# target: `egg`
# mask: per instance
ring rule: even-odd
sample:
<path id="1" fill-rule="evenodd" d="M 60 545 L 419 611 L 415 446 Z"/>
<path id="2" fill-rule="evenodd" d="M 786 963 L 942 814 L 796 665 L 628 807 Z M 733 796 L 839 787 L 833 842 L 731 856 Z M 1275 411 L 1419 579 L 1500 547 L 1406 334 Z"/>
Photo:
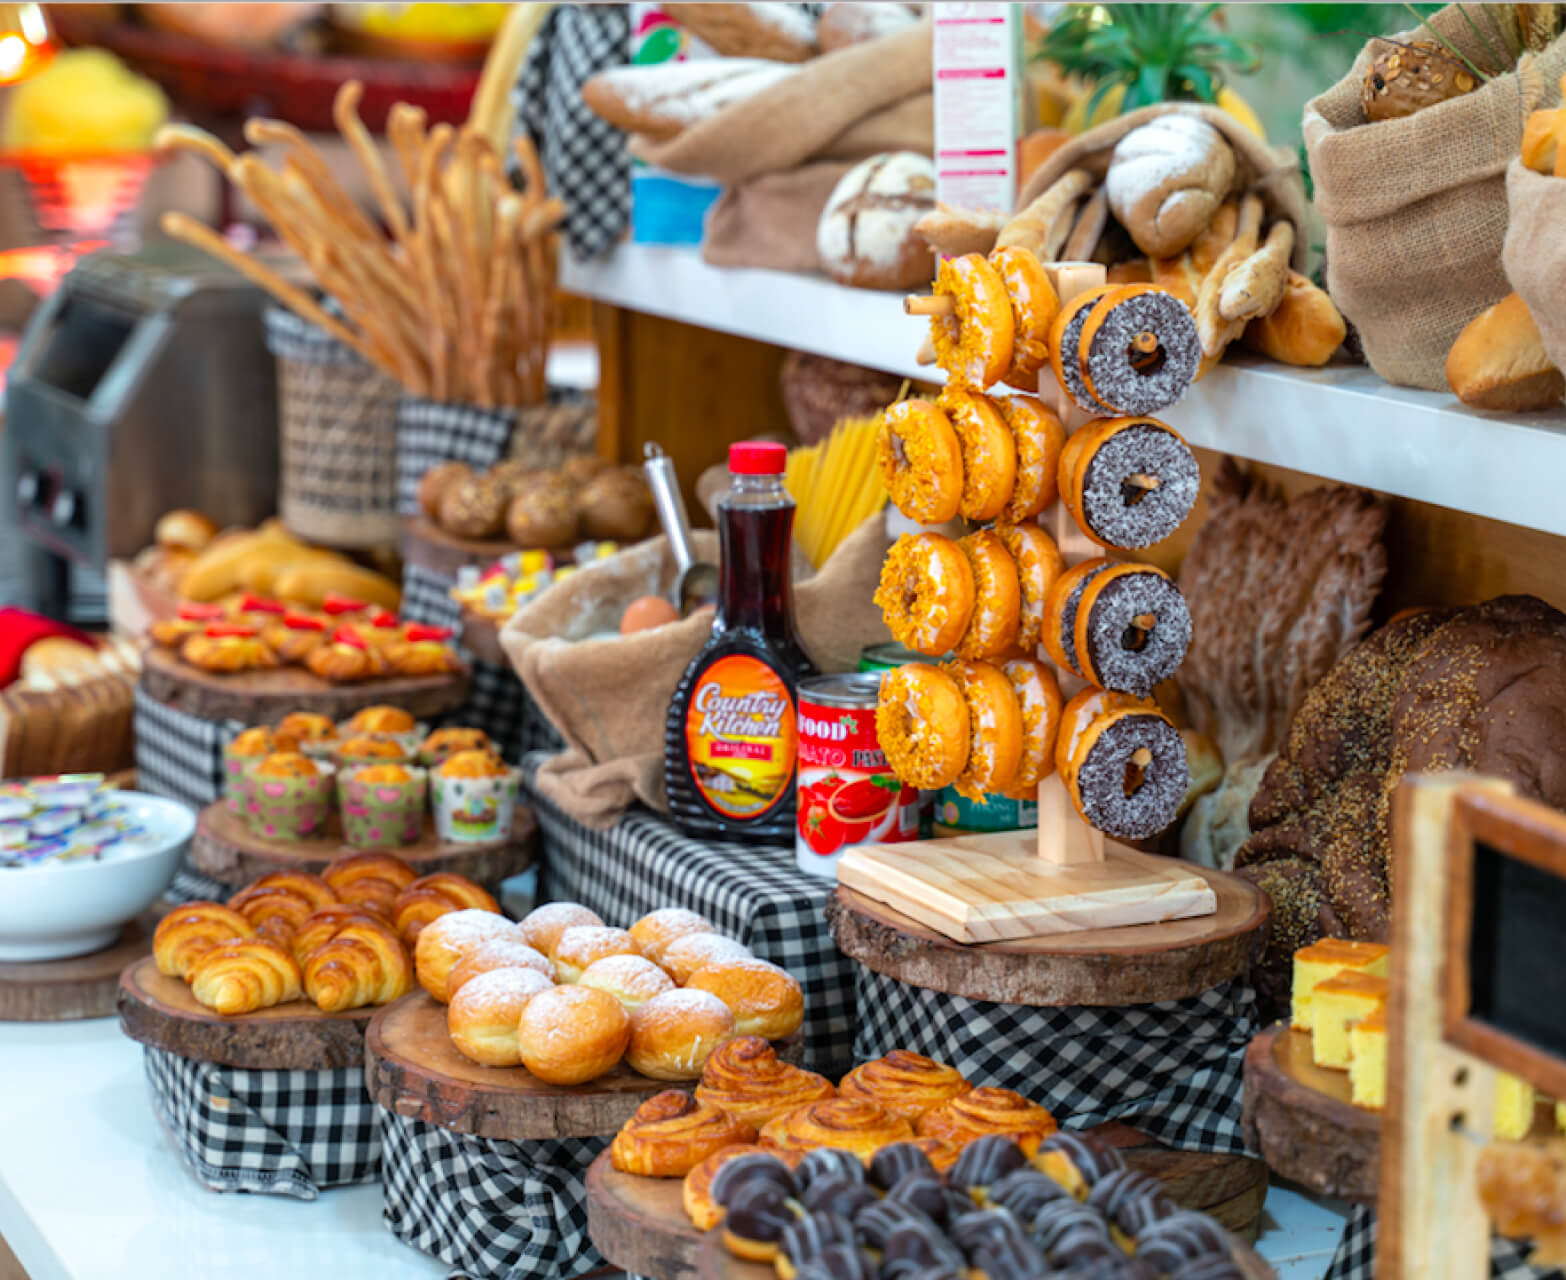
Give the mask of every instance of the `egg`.
<path id="1" fill-rule="evenodd" d="M 625 635 L 654 628 L 679 620 L 679 613 L 669 601 L 660 596 L 644 596 L 632 602 L 625 610 L 620 625 L 620 634 Z"/>

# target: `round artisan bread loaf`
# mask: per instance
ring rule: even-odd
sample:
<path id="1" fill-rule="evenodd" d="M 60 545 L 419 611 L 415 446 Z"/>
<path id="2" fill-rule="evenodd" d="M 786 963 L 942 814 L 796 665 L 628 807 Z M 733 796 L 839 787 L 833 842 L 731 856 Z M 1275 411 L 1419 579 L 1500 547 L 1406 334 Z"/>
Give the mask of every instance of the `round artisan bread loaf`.
<path id="1" fill-rule="evenodd" d="M 873 155 L 849 170 L 832 191 L 817 227 L 817 250 L 824 272 L 840 284 L 877 289 L 909 289 L 929 283 L 934 274 L 933 250 L 914 228 L 920 217 L 934 209 L 935 173 L 931 158 L 905 151 Z"/>

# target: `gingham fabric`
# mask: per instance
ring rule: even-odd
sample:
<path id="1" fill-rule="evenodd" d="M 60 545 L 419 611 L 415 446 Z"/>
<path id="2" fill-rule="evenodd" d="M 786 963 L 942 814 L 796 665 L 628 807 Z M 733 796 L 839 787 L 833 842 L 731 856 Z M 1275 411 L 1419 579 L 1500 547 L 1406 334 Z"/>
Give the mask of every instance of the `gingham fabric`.
<path id="1" fill-rule="evenodd" d="M 1376 1236 L 1376 1208 L 1368 1205 L 1356 1207 L 1352 1212 L 1324 1280 L 1374 1280 Z M 1561 1268 L 1533 1266 L 1527 1260 L 1532 1246 L 1492 1235 L 1490 1246 L 1490 1280 L 1561 1280 L 1566 1274 Z"/>
<path id="2" fill-rule="evenodd" d="M 562 1280 L 604 1265 L 588 1237 L 584 1179 L 588 1165 L 607 1143 L 608 1138 L 572 1139 L 514 1143 L 462 1135 L 378 1108 L 384 1154 L 384 1222 L 397 1238 L 457 1268 L 453 1275 L 481 1280 Z"/>
<path id="3" fill-rule="evenodd" d="M 804 1059 L 806 1066 L 836 1078 L 852 1066 L 855 965 L 837 950 L 822 911 L 832 884 L 797 869 L 792 848 L 708 842 L 687 838 L 663 818 L 634 809 L 608 830 L 594 831 L 577 824 L 537 793 L 530 783 L 544 756 L 532 753 L 524 762 L 524 789 L 541 826 L 542 866 L 539 900 L 576 900 L 588 906 L 612 924 L 624 927 L 652 909 L 675 905 L 700 912 L 727 934 L 743 941 L 755 954 L 788 970 L 802 985 L 805 1000 Z"/>
<path id="4" fill-rule="evenodd" d="M 1175 1148 L 1242 1154 L 1246 1151 L 1240 1128 L 1243 1053 L 1256 1031 L 1255 991 L 1238 979 L 1187 999 L 1127 1007 L 1037 1007 L 980 1001 L 915 987 L 856 965 L 859 1025 L 854 1044 L 854 1061 L 867 1061 L 896 1048 L 911 1049 L 954 1066 L 972 1079 L 1022 1092 L 1044 1105 L 1070 1128 L 1084 1128 L 1119 1119 Z"/>
<path id="5" fill-rule="evenodd" d="M 375 1180 L 381 1172 L 381 1143 L 376 1106 L 367 1095 L 361 1066 L 324 1070 L 249 1070 L 194 1060 L 146 1046 L 145 1065 L 154 1110 L 180 1156 L 198 1182 L 214 1191 L 244 1191 L 313 1200 L 323 1188 Z"/>
<path id="6" fill-rule="evenodd" d="M 198 809 L 217 800 L 222 794 L 224 775 L 222 753 L 228 742 L 245 728 L 239 721 L 215 721 L 198 717 L 151 697 L 139 683 L 134 692 L 134 733 L 138 788 L 142 791 L 175 799 Z"/>
<path id="7" fill-rule="evenodd" d="M 564 201 L 567 210 L 564 231 L 572 253 L 581 258 L 593 258 L 611 250 L 629 224 L 631 208 L 630 162 L 626 135 L 595 115 L 581 100 L 581 85 L 595 73 L 629 61 L 630 19 L 625 5 L 556 5 L 531 43 L 512 94 L 519 130 L 528 133 L 538 150 L 550 191 Z"/>
<path id="8" fill-rule="evenodd" d="M 399 401 L 397 423 L 398 510 L 404 515 L 418 514 L 417 488 L 425 472 L 441 462 L 459 461 L 484 471 L 507 455 L 518 417 L 515 411 L 439 402 L 406 394 Z"/>

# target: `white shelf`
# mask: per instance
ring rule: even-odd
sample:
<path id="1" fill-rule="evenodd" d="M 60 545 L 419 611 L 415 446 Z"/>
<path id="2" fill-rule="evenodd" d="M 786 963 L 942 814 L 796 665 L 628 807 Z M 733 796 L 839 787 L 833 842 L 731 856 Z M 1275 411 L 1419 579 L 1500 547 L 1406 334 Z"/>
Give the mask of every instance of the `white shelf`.
<path id="1" fill-rule="evenodd" d="M 1566 535 L 1566 507 L 1557 478 L 1566 473 L 1566 409 L 1512 417 L 1469 410 L 1451 395 L 1394 388 L 1360 365 L 1304 371 L 1241 356 L 1229 357 L 1166 416 L 1194 445 L 1555 534 Z M 793 347 L 913 378 L 938 379 L 939 373 L 914 362 L 925 322 L 904 316 L 897 294 L 846 288 L 817 277 L 754 269 L 721 269 L 704 264 L 695 250 L 626 244 L 601 263 L 564 262 L 562 288 L 623 307 L 781 346 Z"/>

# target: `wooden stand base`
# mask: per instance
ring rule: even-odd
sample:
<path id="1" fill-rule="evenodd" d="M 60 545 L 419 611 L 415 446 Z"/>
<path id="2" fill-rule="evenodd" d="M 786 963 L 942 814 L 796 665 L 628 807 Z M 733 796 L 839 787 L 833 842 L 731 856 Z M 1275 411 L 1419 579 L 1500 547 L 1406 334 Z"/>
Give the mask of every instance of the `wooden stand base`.
<path id="1" fill-rule="evenodd" d="M 872 970 L 907 984 L 972 999 L 1037 1006 L 1142 1004 L 1190 997 L 1246 972 L 1260 944 L 1270 909 L 1266 898 L 1249 880 L 1194 865 L 1189 870 L 1209 885 L 1218 906 L 1212 914 L 1196 918 L 976 945 L 962 945 L 878 901 L 840 885 L 826 905 L 838 949 Z"/>
<path id="2" fill-rule="evenodd" d="M 458 708 L 467 700 L 469 677 L 467 671 L 420 677 L 393 677 L 335 686 L 296 666 L 223 675 L 193 667 L 165 648 L 153 646 L 144 653 L 141 684 L 149 696 L 195 716 L 213 720 L 237 720 L 247 724 L 274 723 L 293 711 L 314 712 L 340 720 L 369 705 L 388 704 L 403 708 L 418 718 L 429 718 Z"/>
<path id="3" fill-rule="evenodd" d="M 1218 904 L 1210 884 L 1189 863 L 1137 851 L 1106 840 L 1103 862 L 1087 861 L 1068 866 L 1053 865 L 1038 857 L 1034 831 L 1017 831 L 850 849 L 837 866 L 839 883 L 881 903 L 960 943 L 983 943 L 1150 924 L 1213 914 Z"/>
<path id="4" fill-rule="evenodd" d="M 0 1021 L 64 1021 L 111 1016 L 115 1013 L 120 974 L 130 964 L 150 954 L 154 921 L 150 916 L 146 922 L 130 922 L 113 945 L 96 953 L 59 960 L 0 964 Z"/>
<path id="5" fill-rule="evenodd" d="M 191 863 L 203 873 L 227 885 L 242 886 L 271 871 L 292 870 L 317 874 L 335 859 L 364 851 L 344 842 L 336 817 L 331 818 L 326 834 L 297 841 L 270 840 L 258 835 L 221 800 L 200 811 L 190 853 Z M 482 885 L 493 885 L 528 868 L 532 860 L 532 846 L 538 823 L 528 810 L 518 809 L 510 840 L 488 843 L 461 843 L 440 841 L 428 819 L 421 839 L 413 844 L 384 850 L 408 862 L 420 876 L 443 871 L 461 875 Z"/>
<path id="6" fill-rule="evenodd" d="M 465 539 L 449 533 L 421 517 L 403 517 L 398 547 L 405 562 L 444 578 L 455 579 L 460 569 L 469 566 L 486 569 L 504 556 L 522 549 L 508 539 Z M 548 552 L 558 563 L 570 557 L 570 548 L 538 548 Z"/>
<path id="7" fill-rule="evenodd" d="M 198 1004 L 183 981 L 160 974 L 151 955 L 125 968 L 119 983 L 118 1008 L 122 1032 L 135 1041 L 194 1059 L 251 1069 L 318 1070 L 355 1066 L 364 1059 L 364 1030 L 377 1010 L 370 1007 L 337 1014 L 324 1013 L 307 1000 L 298 1000 L 249 1014 L 225 1017 Z"/>

